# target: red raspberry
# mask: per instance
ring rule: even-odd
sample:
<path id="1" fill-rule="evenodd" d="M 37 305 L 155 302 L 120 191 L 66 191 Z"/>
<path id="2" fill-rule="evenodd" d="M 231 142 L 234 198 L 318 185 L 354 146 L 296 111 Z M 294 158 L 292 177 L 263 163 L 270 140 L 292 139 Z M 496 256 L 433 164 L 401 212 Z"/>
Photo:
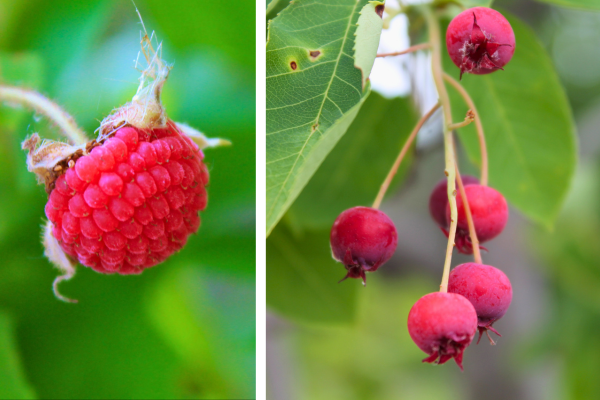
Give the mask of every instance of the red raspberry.
<path id="1" fill-rule="evenodd" d="M 475 74 L 487 74 L 502 69 L 511 59 L 515 50 L 515 37 L 510 23 L 498 12 L 492 9 L 484 7 L 475 7 L 462 12 L 451 21 L 446 32 L 446 43 L 448 52 L 455 65 L 460 68 L 460 78 L 465 72 Z"/>
<path id="2" fill-rule="evenodd" d="M 449 226 L 446 214 L 446 209 L 448 204 L 447 183 L 447 179 L 443 179 L 435 186 L 430 196 L 429 203 L 429 207 L 430 213 L 435 222 L 447 233 L 447 230 Z M 479 184 L 478 178 L 466 175 L 461 175 L 462 181 L 464 186 L 475 184 Z M 458 188 L 458 183 L 456 183 L 456 187 Z"/>
<path id="3" fill-rule="evenodd" d="M 502 195 L 494 189 L 486 186 L 476 185 L 465 186 L 465 192 L 469 200 L 469 204 L 478 240 L 481 243 L 491 240 L 502 232 L 508 220 L 508 206 L 506 201 Z M 472 244 L 462 198 L 458 192 L 456 200 L 458 215 L 456 236 L 455 241 L 457 249 L 464 254 L 472 254 Z M 446 213 L 447 221 L 450 222 L 450 207 L 447 206 Z"/>
<path id="4" fill-rule="evenodd" d="M 512 298 L 512 289 L 511 284 L 507 276 L 500 270 L 492 266 L 474 263 L 465 263 L 454 268 L 449 275 L 448 292 L 460 294 L 469 300 L 473 305 L 477 313 L 478 321 L 479 337 L 478 344 L 484 331 L 487 335 L 493 345 L 494 344 L 487 331 L 489 330 L 501 336 L 491 325 L 503 316 L 509 308 Z"/>
<path id="5" fill-rule="evenodd" d="M 434 292 L 426 295 L 419 299 L 410 310 L 408 318 L 408 330 L 412 339 L 419 348 L 429 355 L 423 362 L 443 364 L 453 357 L 459 368 L 463 369 L 462 362 L 464 349 L 469 346 L 477 330 L 477 314 L 472 304 L 463 296 L 453 293 Z"/>
<path id="6" fill-rule="evenodd" d="M 348 271 L 347 276 L 341 280 L 348 278 L 362 278 L 364 285 L 366 281 L 365 272 L 374 272 L 393 255 L 397 245 L 397 234 L 395 226 L 389 217 L 381 211 L 373 208 L 359 206 L 346 210 L 340 214 L 333 224 L 330 236 L 330 241 L 333 258 L 338 261 L 343 263 Z"/>
<path id="7" fill-rule="evenodd" d="M 201 223 L 197 213 L 206 207 L 207 196 L 205 187 L 208 182 L 208 173 L 203 161 L 203 152 L 169 120 L 166 129 L 144 130 L 128 127 L 119 128 L 114 135 L 92 149 L 89 154 L 76 159 L 74 165 L 57 178 L 45 209 L 47 217 L 54 225 L 53 234 L 64 251 L 82 264 L 102 273 L 136 274 L 163 261 L 184 246 L 189 235 L 195 232 Z"/>

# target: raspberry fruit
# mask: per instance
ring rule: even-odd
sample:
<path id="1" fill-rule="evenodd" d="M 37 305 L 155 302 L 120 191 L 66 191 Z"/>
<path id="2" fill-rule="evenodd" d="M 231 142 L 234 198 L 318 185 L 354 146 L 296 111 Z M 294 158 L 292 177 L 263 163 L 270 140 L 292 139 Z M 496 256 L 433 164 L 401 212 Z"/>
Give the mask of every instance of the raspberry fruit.
<path id="1" fill-rule="evenodd" d="M 491 240 L 502 232 L 508 220 L 508 206 L 506 201 L 502 195 L 494 189 L 486 186 L 476 185 L 465 186 L 465 193 L 468 199 L 474 225 L 478 240 L 481 243 Z M 464 254 L 472 254 L 472 244 L 462 198 L 458 192 L 456 200 L 458 215 L 456 236 L 455 241 L 457 249 Z M 450 222 L 450 209 L 448 204 L 446 211 L 447 221 Z"/>
<path id="2" fill-rule="evenodd" d="M 460 79 L 465 72 L 475 74 L 488 74 L 503 68 L 511 59 L 515 50 L 515 37 L 510 23 L 498 12 L 492 9 L 484 7 L 475 7 L 463 11 L 450 22 L 446 34 L 446 43 L 448 52 L 455 65 L 460 68 Z"/>
<path id="3" fill-rule="evenodd" d="M 462 362 L 464 349 L 469 346 L 477 330 L 477 314 L 472 304 L 463 296 L 453 293 L 434 292 L 426 295 L 419 299 L 410 310 L 408 318 L 408 330 L 412 339 L 419 348 L 429 355 L 423 362 L 443 364 L 450 359 L 453 358 L 462 371 Z"/>
<path id="4" fill-rule="evenodd" d="M 89 155 L 79 156 L 75 154 L 67 162 L 68 168 L 54 181 L 45 210 L 48 218 L 53 224 L 53 233 L 64 252 L 84 265 L 102 273 L 136 274 L 163 261 L 184 246 L 190 234 L 196 232 L 200 224 L 198 212 L 204 210 L 207 204 L 206 186 L 208 182 L 208 173 L 203 161 L 203 153 L 195 143 L 181 132 L 173 122 L 169 121 L 165 129 L 141 130 L 128 126 L 117 129 L 113 136 L 101 143 L 91 142 L 88 146 Z"/>
<path id="5" fill-rule="evenodd" d="M 341 213 L 335 221 L 330 234 L 330 241 L 333 258 L 344 264 L 348 272 L 342 281 L 348 278 L 362 278 L 363 284 L 367 282 L 365 272 L 374 272 L 383 264 L 391 258 L 397 246 L 397 231 L 392 221 L 386 214 L 379 210 L 367 207 L 354 207 Z"/>
<path id="6" fill-rule="evenodd" d="M 447 179 L 443 179 L 435 186 L 430 196 L 429 203 L 429 207 L 430 213 L 433 219 L 446 233 L 449 226 L 446 214 L 446 209 L 448 204 L 447 183 Z M 479 184 L 478 178 L 466 175 L 461 175 L 462 181 L 464 186 L 475 184 Z M 456 184 L 457 188 L 458 184 Z"/>
<path id="7" fill-rule="evenodd" d="M 448 292 L 461 295 L 468 299 L 474 307 L 477 314 L 479 334 L 478 344 L 484 331 L 488 336 L 490 343 L 495 344 L 489 335 L 488 330 L 493 332 L 501 336 L 491 325 L 503 316 L 509 308 L 512 298 L 512 289 L 511 284 L 507 276 L 500 270 L 492 266 L 474 263 L 465 263 L 454 268 L 449 275 Z"/>
<path id="8" fill-rule="evenodd" d="M 159 96 L 172 68 L 161 59 L 162 44 L 155 50 L 145 29 L 141 44 L 141 51 L 148 65 L 141 75 L 137 92 L 130 101 L 102 120 L 97 139 L 91 141 L 69 115 L 40 94 L 33 93 L 40 100 L 46 115 L 56 123 L 72 143 L 67 143 L 41 139 L 37 133 L 22 142 L 22 148 L 28 152 L 27 161 L 28 170 L 36 174 L 39 183 L 44 183 L 49 197 L 45 210 L 48 220 L 44 226 L 43 241 L 47 258 L 63 272 L 55 280 L 53 286 L 56 297 L 66 302 L 77 302 L 60 295 L 57 284 L 75 275 L 76 261 L 101 273 L 137 274 L 163 261 L 184 246 L 190 234 L 196 232 L 200 225 L 199 211 L 204 210 L 207 204 L 206 186 L 209 178 L 202 149 L 232 144 L 226 140 L 206 137 L 200 132 L 184 124 L 174 122 L 167 117 Z"/>

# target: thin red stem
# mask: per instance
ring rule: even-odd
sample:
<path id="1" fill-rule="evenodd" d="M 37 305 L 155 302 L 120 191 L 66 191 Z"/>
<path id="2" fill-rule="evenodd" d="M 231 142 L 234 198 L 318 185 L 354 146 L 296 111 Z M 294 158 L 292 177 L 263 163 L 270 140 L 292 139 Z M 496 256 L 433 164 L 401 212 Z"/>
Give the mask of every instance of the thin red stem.
<path id="1" fill-rule="evenodd" d="M 440 106 L 440 103 L 438 103 L 421 118 L 407 139 L 395 161 L 382 184 L 375 200 L 372 206 L 372 208 L 378 209 L 393 179 L 397 172 L 402 161 L 409 149 L 419 131 L 423 125 Z"/>

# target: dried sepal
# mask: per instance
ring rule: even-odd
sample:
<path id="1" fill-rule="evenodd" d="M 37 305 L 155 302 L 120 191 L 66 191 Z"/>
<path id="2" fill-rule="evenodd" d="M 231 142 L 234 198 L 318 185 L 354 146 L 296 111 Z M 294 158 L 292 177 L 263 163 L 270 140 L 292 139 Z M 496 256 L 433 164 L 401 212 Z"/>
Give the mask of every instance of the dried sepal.
<path id="1" fill-rule="evenodd" d="M 153 34 L 149 37 L 144 27 L 144 32 L 141 42 L 141 51 L 148 65 L 141 73 L 139 87 L 131 102 L 115 110 L 101 122 L 98 142 L 109 136 L 119 128 L 126 125 L 130 125 L 142 130 L 166 127 L 167 119 L 160 97 L 162 89 L 172 67 L 162 60 L 162 43 L 158 44 L 156 50 L 152 45 Z"/>
<path id="2" fill-rule="evenodd" d="M 70 280 L 74 275 L 76 271 L 74 263 L 70 259 L 67 254 L 63 251 L 55 237 L 52 235 L 53 225 L 51 221 L 47 221 L 43 229 L 43 235 L 42 240 L 45 248 L 44 255 L 63 273 L 55 279 L 53 283 L 53 290 L 56 297 L 65 302 L 76 303 L 79 301 L 62 296 L 58 289 L 58 284 L 63 281 Z"/>
<path id="3" fill-rule="evenodd" d="M 29 171 L 35 173 L 39 184 L 44 184 L 48 193 L 52 190 L 54 181 L 69 167 L 68 162 L 86 154 L 89 144 L 85 144 L 76 146 L 61 142 L 49 140 L 42 140 L 37 133 L 35 133 L 22 142 L 22 149 L 28 151 L 26 163 Z"/>
<path id="4" fill-rule="evenodd" d="M 229 146 L 232 144 L 229 140 L 218 138 L 208 138 L 201 132 L 193 128 L 186 124 L 182 123 L 175 122 L 176 127 L 183 133 L 194 141 L 198 145 L 200 149 L 217 147 L 224 146 Z"/>

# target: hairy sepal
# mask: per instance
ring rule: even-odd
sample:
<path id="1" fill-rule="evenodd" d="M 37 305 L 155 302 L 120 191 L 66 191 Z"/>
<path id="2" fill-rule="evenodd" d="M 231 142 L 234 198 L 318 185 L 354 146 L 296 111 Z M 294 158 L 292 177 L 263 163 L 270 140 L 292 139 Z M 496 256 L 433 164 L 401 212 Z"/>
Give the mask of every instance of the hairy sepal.
<path id="1" fill-rule="evenodd" d="M 62 296 L 58 289 L 58 284 L 63 281 L 70 280 L 75 275 L 76 269 L 74 264 L 63 250 L 54 236 L 52 235 L 53 225 L 51 221 L 47 221 L 43 229 L 42 239 L 44 247 L 44 255 L 63 273 L 55 279 L 53 283 L 53 290 L 56 297 L 65 302 L 76 303 L 79 301 Z"/>

